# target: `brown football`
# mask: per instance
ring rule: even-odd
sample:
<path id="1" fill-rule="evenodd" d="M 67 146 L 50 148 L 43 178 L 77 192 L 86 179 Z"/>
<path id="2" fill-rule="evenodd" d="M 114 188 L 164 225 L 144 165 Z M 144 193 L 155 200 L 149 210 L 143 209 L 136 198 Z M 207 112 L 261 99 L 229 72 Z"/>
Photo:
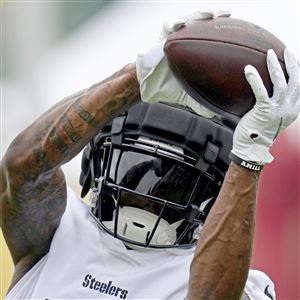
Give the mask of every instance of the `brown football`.
<path id="1" fill-rule="evenodd" d="M 231 18 L 217 18 L 213 19 L 197 21 L 186 26 L 169 36 L 165 44 L 164 49 L 167 60 L 172 72 L 187 93 L 199 102 L 208 108 L 224 116 L 240 117 L 253 107 L 255 99 L 251 89 L 244 76 L 244 67 L 249 64 L 253 66 L 257 69 L 261 76 L 270 96 L 272 95 L 273 87 L 267 68 L 266 57 L 268 49 L 273 49 L 277 55 L 286 77 L 288 78 L 285 67 L 283 55 L 285 45 L 275 36 L 266 30 L 252 23 L 242 20 Z"/>

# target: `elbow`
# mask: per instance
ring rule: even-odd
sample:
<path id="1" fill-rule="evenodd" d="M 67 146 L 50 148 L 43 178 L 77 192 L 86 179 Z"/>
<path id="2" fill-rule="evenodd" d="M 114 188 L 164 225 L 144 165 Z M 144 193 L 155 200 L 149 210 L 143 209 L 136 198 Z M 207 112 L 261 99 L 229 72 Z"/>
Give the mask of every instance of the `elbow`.
<path id="1" fill-rule="evenodd" d="M 36 180 L 38 176 L 34 176 L 36 169 L 35 157 L 33 149 L 30 147 L 24 147 L 23 143 L 17 139 L 15 139 L 8 148 L 6 152 L 3 157 L 1 164 L 1 172 L 5 177 L 10 184 L 20 185 L 21 181 L 26 180 L 27 182 L 31 180 Z"/>

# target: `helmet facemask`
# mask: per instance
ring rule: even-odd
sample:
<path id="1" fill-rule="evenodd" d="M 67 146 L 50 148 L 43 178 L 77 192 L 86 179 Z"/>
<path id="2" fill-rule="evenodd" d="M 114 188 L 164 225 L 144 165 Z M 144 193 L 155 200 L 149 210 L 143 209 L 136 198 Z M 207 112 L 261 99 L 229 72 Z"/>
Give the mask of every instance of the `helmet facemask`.
<path id="1" fill-rule="evenodd" d="M 149 139 L 140 138 L 134 139 L 125 137 L 121 146 L 115 146 L 108 137 L 103 144 L 103 170 L 101 175 L 97 180 L 92 192 L 93 206 L 92 212 L 103 229 L 115 237 L 124 241 L 128 247 L 141 249 L 149 247 L 156 248 L 190 247 L 196 242 L 199 228 L 203 225 L 209 209 L 213 203 L 221 185 L 222 175 L 212 168 L 206 172 L 202 172 L 195 167 L 196 159 L 184 153 L 183 149 Z M 201 206 L 201 202 L 206 204 Z"/>
<path id="2" fill-rule="evenodd" d="M 105 231 L 124 242 L 128 247 L 141 250 L 152 248 L 189 248 L 196 244 L 200 230 L 219 192 L 230 161 L 228 156 L 232 146 L 232 140 L 233 130 L 219 120 L 212 120 L 202 117 L 182 108 L 174 107 L 164 104 L 152 104 L 140 103 L 133 107 L 124 115 L 119 116 L 101 130 L 86 148 L 83 154 L 80 182 L 82 186 L 82 197 L 91 189 L 91 213 Z"/>

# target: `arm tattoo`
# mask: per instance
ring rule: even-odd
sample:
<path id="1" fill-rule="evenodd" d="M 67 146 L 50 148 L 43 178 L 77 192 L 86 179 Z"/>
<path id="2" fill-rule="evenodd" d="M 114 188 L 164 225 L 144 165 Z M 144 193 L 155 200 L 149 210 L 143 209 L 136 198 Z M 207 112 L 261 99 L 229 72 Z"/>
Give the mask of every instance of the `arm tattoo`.
<path id="1" fill-rule="evenodd" d="M 75 130 L 71 122 L 68 118 L 66 114 L 63 114 L 62 119 L 61 119 L 63 124 L 63 128 L 68 137 L 70 138 L 73 143 L 78 142 L 81 138 L 81 137 Z"/>
<path id="2" fill-rule="evenodd" d="M 107 104 L 105 112 L 106 115 L 109 116 L 113 115 L 120 107 L 124 107 L 128 106 L 128 100 L 126 99 L 116 100 L 118 99 L 113 99 Z"/>
<path id="3" fill-rule="evenodd" d="M 91 113 L 86 110 L 80 105 L 79 101 L 76 101 L 74 104 L 74 109 L 75 111 L 81 119 L 91 126 L 96 128 L 98 126 L 99 122 L 96 121 L 95 117 L 91 115 Z"/>
<path id="4" fill-rule="evenodd" d="M 64 176 L 60 168 L 63 164 L 71 159 L 97 134 L 99 129 L 107 123 L 117 114 L 140 100 L 139 85 L 136 77 L 135 66 L 132 64 L 119 71 L 107 79 L 67 98 L 57 104 L 45 113 L 25 130 L 18 135 L 9 147 L 4 157 L 0 170 L 4 183 L 0 185 L 1 213 L 1 224 L 5 224 L 2 229 L 12 254 L 15 264 L 24 257 L 26 265 L 29 269 L 31 263 L 49 250 L 50 242 L 64 212 L 66 201 L 66 185 Z"/>
<path id="5" fill-rule="evenodd" d="M 49 136 L 49 140 L 58 148 L 61 153 L 61 154 L 66 155 L 69 149 L 68 145 L 65 142 L 63 138 L 58 135 L 58 131 L 57 130 L 54 126 L 50 132 Z"/>
<path id="6" fill-rule="evenodd" d="M 35 158 L 35 160 L 37 164 L 38 168 L 42 170 L 42 169 L 47 168 L 47 170 L 50 166 L 47 160 L 46 154 L 47 154 L 45 150 L 40 146 L 36 146 L 32 151 Z"/>

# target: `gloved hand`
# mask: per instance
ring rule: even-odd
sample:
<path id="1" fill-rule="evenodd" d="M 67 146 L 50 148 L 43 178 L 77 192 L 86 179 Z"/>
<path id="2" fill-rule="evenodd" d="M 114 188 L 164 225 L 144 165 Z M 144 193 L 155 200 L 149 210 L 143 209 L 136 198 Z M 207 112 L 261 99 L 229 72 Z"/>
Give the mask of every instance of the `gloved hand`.
<path id="1" fill-rule="evenodd" d="M 238 124 L 233 137 L 233 147 L 231 153 L 231 158 L 235 161 L 250 169 L 259 170 L 261 165 L 271 162 L 273 158 L 269 151 L 277 135 L 298 117 L 300 109 L 300 75 L 299 66 L 293 53 L 287 48 L 284 53 L 285 65 L 290 79 L 287 82 L 274 50 L 269 50 L 267 56 L 267 63 L 268 69 L 273 86 L 273 95 L 270 99 L 260 76 L 255 68 L 249 65 L 245 67 L 245 76 L 256 98 L 256 104 L 249 112 L 244 115 Z"/>
<path id="2" fill-rule="evenodd" d="M 192 14 L 183 17 L 177 20 L 167 19 L 163 25 L 161 36 L 158 42 L 147 52 L 138 54 L 136 63 L 137 75 L 140 85 L 141 98 L 145 102 L 151 103 L 162 102 L 166 102 L 188 107 L 195 111 L 197 113 L 208 118 L 212 118 L 215 114 L 200 104 L 186 93 L 177 82 L 168 66 L 164 56 L 163 47 L 168 36 L 180 28 L 197 20 L 211 19 L 217 17 L 229 17 L 231 13 L 222 11 L 218 12 L 215 12 L 209 10 L 201 12 L 197 11 Z"/>

